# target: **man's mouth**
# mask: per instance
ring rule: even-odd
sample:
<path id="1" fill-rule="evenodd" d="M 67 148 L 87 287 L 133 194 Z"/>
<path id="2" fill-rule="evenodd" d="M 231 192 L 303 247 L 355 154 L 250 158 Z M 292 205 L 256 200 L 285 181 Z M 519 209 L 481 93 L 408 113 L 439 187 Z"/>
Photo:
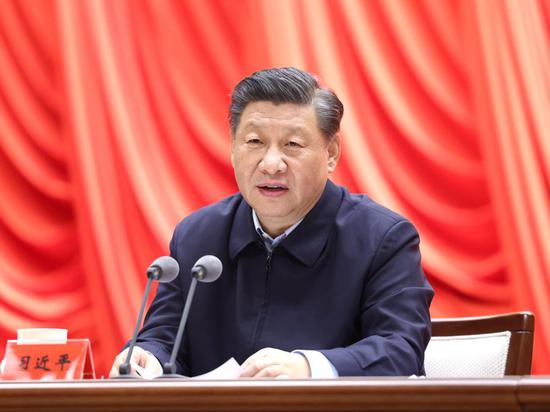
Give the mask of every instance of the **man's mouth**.
<path id="1" fill-rule="evenodd" d="M 257 186 L 261 191 L 269 193 L 280 193 L 288 190 L 288 187 L 284 185 L 274 184 L 261 184 Z"/>

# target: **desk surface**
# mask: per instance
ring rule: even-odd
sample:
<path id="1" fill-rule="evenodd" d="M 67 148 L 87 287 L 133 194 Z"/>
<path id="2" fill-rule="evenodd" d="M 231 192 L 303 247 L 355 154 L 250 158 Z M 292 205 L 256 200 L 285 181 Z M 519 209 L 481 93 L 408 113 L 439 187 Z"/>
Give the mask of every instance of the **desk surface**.
<path id="1" fill-rule="evenodd" d="M 146 381 L 142 380 L 107 380 L 58 382 L 0 382 L 0 411 L 135 411 L 307 411 L 522 411 L 550 411 L 550 377 L 535 377 L 527 376 L 498 379 L 421 379 L 377 378 L 342 378 L 331 380 L 243 380 L 221 381 L 175 380 Z"/>

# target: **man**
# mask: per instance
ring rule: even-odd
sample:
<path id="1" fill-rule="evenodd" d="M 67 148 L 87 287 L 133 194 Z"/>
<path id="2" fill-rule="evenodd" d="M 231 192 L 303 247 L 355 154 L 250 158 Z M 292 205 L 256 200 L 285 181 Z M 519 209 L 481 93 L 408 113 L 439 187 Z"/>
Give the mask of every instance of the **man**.
<path id="1" fill-rule="evenodd" d="M 406 219 L 377 204 L 364 195 L 352 195 L 344 188 L 335 185 L 328 178 L 335 168 L 340 154 L 339 128 L 344 106 L 331 90 L 321 87 L 313 76 L 293 67 L 259 71 L 242 80 L 233 91 L 230 112 L 232 143 L 231 158 L 240 193 L 194 212 L 177 225 L 170 247 L 171 254 L 180 263 L 180 276 L 171 283 L 160 285 L 140 333 L 133 359 L 152 373 L 161 374 L 161 367 L 169 358 L 190 281 L 190 268 L 204 254 L 218 255 L 223 264 L 223 275 L 215 282 L 197 288 L 177 362 L 177 371 L 190 377 L 210 371 L 232 357 L 242 364 L 241 377 L 263 377 L 292 378 L 364 375 L 401 375 L 422 374 L 424 351 L 430 338 L 429 305 L 434 294 L 421 269 L 418 233 Z M 125 358 L 125 351 L 115 359 L 111 375 L 117 375 L 119 365 Z"/>

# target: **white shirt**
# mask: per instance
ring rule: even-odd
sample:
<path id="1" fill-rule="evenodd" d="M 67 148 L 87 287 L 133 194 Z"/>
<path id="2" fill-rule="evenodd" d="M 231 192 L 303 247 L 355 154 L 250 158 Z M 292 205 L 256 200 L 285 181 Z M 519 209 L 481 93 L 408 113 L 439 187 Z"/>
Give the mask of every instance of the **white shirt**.
<path id="1" fill-rule="evenodd" d="M 305 357 L 309 365 L 311 373 L 311 378 L 334 378 L 339 376 L 337 371 L 333 364 L 320 352 L 313 350 L 305 350 L 297 349 L 292 351 L 292 353 L 298 353 Z M 282 241 L 300 224 L 303 219 L 301 219 L 274 239 L 270 235 L 264 231 L 254 210 L 252 208 L 252 216 L 256 232 L 261 236 L 267 250 L 270 252 Z"/>

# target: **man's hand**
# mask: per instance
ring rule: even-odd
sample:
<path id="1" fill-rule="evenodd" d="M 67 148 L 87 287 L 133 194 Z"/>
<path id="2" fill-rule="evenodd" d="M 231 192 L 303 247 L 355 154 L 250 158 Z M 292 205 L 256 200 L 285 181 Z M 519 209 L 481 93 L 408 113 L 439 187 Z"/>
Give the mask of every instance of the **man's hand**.
<path id="1" fill-rule="evenodd" d="M 132 359 L 130 360 L 130 364 L 135 363 L 143 369 L 144 375 L 151 377 L 155 377 L 162 374 L 162 366 L 156 357 L 150 353 L 135 345 L 132 355 Z M 115 377 L 119 376 L 119 367 L 126 359 L 128 351 L 128 347 L 116 357 L 108 377 Z M 135 376 L 140 376 L 132 365 L 131 368 L 131 374 Z"/>
<path id="2" fill-rule="evenodd" d="M 242 364 L 240 377 L 246 377 L 259 378 L 268 377 L 280 379 L 287 379 L 292 378 L 294 379 L 307 378 L 311 376 L 310 368 L 307 359 L 302 355 L 298 353 L 293 353 L 271 348 L 263 348 L 251 356 Z"/>

